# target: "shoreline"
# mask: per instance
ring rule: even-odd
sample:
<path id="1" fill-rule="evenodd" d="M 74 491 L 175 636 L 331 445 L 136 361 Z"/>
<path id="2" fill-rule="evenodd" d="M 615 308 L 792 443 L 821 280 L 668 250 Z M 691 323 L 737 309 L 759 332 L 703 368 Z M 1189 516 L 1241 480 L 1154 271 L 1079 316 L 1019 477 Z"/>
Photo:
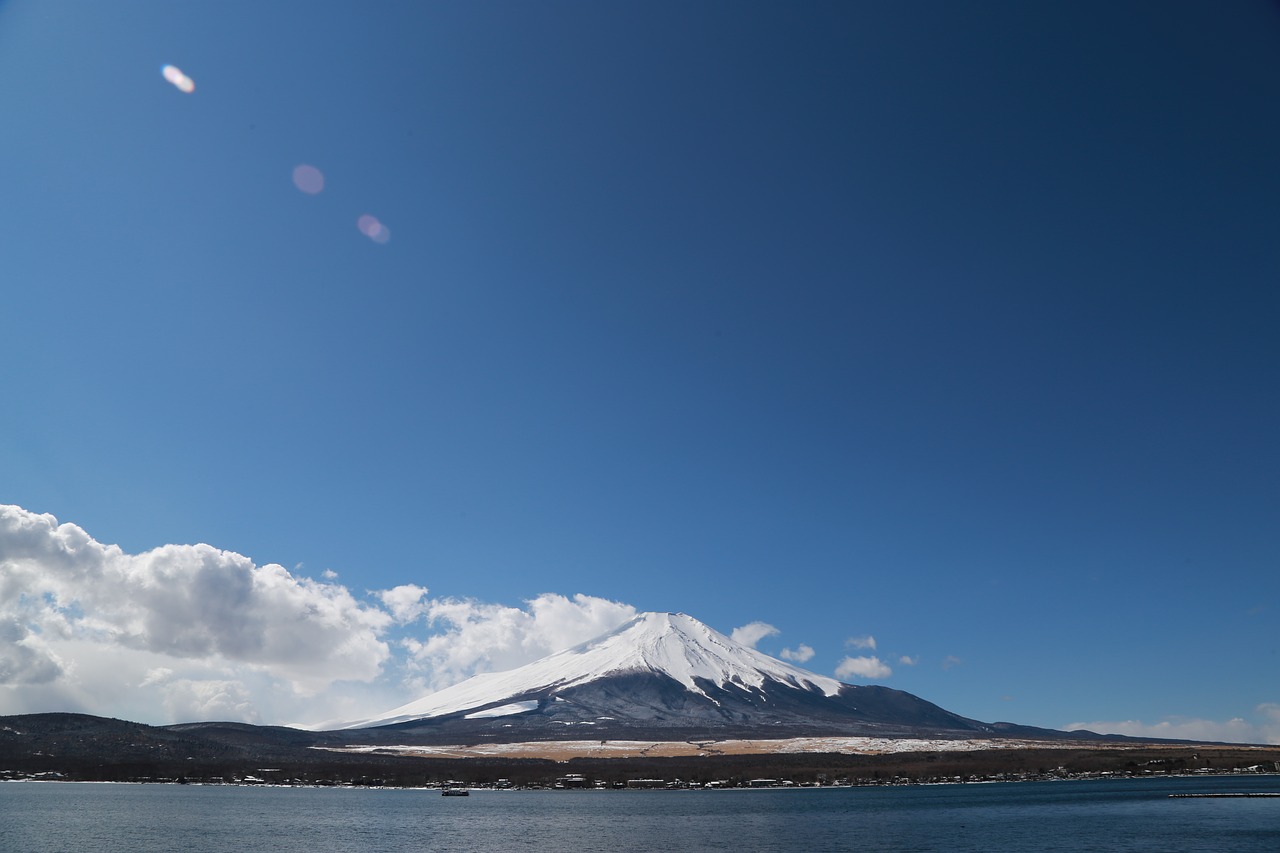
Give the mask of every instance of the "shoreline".
<path id="1" fill-rule="evenodd" d="M 392 785 L 332 784 L 226 781 L 131 780 L 126 781 L 47 778 L 0 778 L 0 784 L 120 785 L 234 788 L 257 789 L 303 789 L 359 791 L 377 790 L 437 793 L 446 787 L 461 787 L 473 792 L 504 794 L 535 792 L 588 793 L 626 791 L 631 793 L 693 791 L 722 792 L 726 791 L 755 792 L 848 790 L 852 789 L 926 787 L 1040 783 L 1092 782 L 1147 782 L 1157 780 L 1219 778 L 1280 778 L 1280 771 L 1254 772 L 1243 770 L 1225 770 L 1211 774 L 1195 773 L 1179 773 L 1130 776 L 1102 773 L 1087 773 L 1031 778 L 920 781 L 906 780 L 879 782 L 867 781 L 841 784 L 701 785 L 662 787 L 605 787 L 559 788 L 549 785 L 525 785 L 505 787 L 467 783 L 451 786 L 446 784 Z M 1171 793 L 1166 796 L 1173 799 L 1280 798 L 1280 790 L 1273 792 L 1205 792 Z"/>

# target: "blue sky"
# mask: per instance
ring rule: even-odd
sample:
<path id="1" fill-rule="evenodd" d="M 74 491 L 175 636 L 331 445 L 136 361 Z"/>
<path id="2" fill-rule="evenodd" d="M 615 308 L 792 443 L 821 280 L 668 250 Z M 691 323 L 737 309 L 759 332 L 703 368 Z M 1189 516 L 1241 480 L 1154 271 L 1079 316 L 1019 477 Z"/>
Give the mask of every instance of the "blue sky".
<path id="1" fill-rule="evenodd" d="M 204 712 L 279 723 L 378 711 L 478 669 L 511 664 L 639 610 L 684 610 L 723 632 L 763 621 L 762 651 L 813 649 L 806 667 L 908 690 L 966 716 L 1056 727 L 1085 722 L 1127 731 L 1280 740 L 1276 615 L 1280 604 L 1280 158 L 1280 9 L 1274 3 L 525 3 L 117 2 L 0 2 L 0 255 L 6 373 L 0 419 L 0 502 L 15 506 L 0 542 L 0 630 L 10 650 L 0 671 L 0 712 L 88 709 L 157 722 Z M 309 660 L 299 638 L 260 632 L 273 607 L 322 624 Z M 301 192 L 290 177 L 300 164 L 324 173 L 322 192 Z M 160 75 L 170 62 L 196 83 L 184 94 Z M 356 225 L 374 215 L 390 239 L 371 241 Z M 200 623 L 200 639 L 165 630 Z"/>

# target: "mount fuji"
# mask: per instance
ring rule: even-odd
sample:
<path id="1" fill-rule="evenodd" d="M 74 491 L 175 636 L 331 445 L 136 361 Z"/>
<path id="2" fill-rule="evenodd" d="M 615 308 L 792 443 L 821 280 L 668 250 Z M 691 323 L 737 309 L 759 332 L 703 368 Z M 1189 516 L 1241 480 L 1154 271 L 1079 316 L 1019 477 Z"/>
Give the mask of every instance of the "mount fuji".
<path id="1" fill-rule="evenodd" d="M 1065 733 L 1001 723 L 987 724 L 954 714 L 909 693 L 879 686 L 855 686 L 801 669 L 738 643 L 684 613 L 643 613 L 600 637 L 507 672 L 482 674 L 375 717 L 329 727 L 421 741 L 516 741 L 586 739 L 663 739 L 742 736 L 777 738 L 799 736 L 840 735 L 900 738 L 941 737 L 947 738 L 1061 736 Z"/>

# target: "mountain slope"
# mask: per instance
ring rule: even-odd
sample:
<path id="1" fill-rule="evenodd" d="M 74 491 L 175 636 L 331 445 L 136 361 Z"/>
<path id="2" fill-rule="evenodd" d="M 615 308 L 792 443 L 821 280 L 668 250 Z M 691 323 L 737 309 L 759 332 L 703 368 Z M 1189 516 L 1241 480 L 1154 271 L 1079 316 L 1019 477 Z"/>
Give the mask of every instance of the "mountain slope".
<path id="1" fill-rule="evenodd" d="M 731 684 L 760 689 L 770 679 L 802 689 L 818 690 L 829 696 L 839 693 L 841 683 L 777 660 L 737 643 L 686 614 L 644 613 L 603 636 L 510 671 L 479 675 L 379 716 L 342 727 L 366 727 L 473 711 L 551 690 L 562 691 L 610 676 L 646 672 L 663 674 L 697 695 L 708 696 L 699 682 L 722 688 Z"/>
<path id="2" fill-rule="evenodd" d="M 894 737 L 964 737 L 995 734 L 992 726 L 956 715 L 908 693 L 877 686 L 852 686 L 785 663 L 738 643 L 685 614 L 644 613 L 603 636 L 511 671 L 480 675 L 373 718 L 346 724 L 339 729 L 379 729 L 385 738 L 397 734 L 419 738 L 514 740 L 533 739 L 683 737 L 749 735 L 837 734 Z M 1021 726 L 1001 730 L 1006 737 L 1025 733 Z"/>

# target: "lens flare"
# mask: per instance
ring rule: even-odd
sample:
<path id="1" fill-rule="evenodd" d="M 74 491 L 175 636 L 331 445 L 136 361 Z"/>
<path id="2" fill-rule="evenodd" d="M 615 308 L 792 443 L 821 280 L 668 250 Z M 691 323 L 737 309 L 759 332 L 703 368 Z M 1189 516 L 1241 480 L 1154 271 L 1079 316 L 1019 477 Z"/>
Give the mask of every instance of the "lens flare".
<path id="1" fill-rule="evenodd" d="M 195 82 L 174 65 L 168 64 L 162 67 L 162 73 L 165 80 L 169 82 L 182 92 L 187 93 L 192 93 L 195 89 Z"/>
<path id="2" fill-rule="evenodd" d="M 370 239 L 379 244 L 384 244 L 388 242 L 390 238 L 390 230 L 375 217 L 367 214 L 366 214 L 359 217 L 357 221 L 357 226 L 358 230 Z"/>
<path id="3" fill-rule="evenodd" d="M 292 179 L 298 190 L 308 194 L 318 194 L 323 190 L 325 181 L 323 173 L 316 167 L 306 164 L 300 164 L 293 170 Z"/>

